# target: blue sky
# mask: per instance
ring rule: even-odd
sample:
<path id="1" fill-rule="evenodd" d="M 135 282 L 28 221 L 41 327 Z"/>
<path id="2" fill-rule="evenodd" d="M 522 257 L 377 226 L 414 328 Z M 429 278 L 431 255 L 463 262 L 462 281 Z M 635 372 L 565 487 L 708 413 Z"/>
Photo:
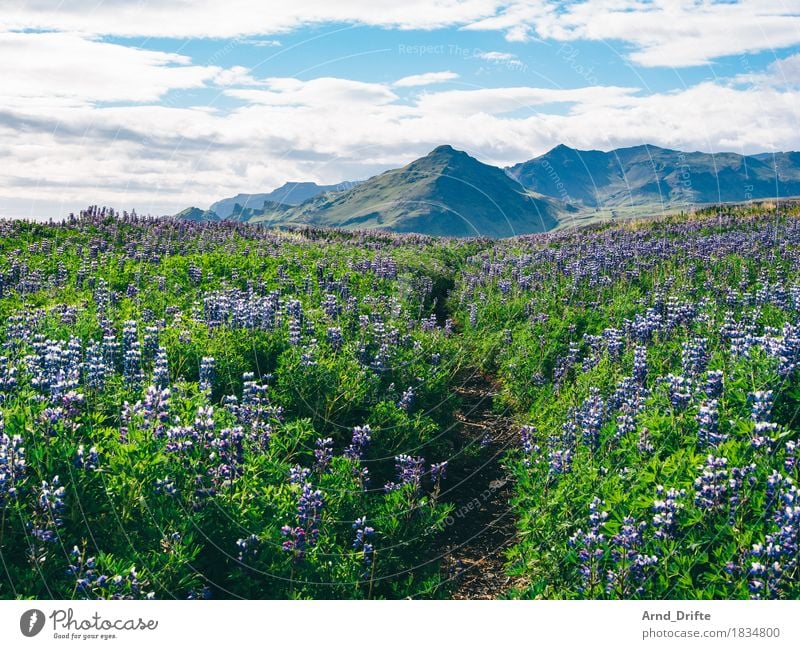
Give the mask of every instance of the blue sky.
<path id="1" fill-rule="evenodd" d="M 546 0 L 445 0 L 441 2 L 371 0 L 272 2 L 192 0 L 9 3 L 0 0 L 0 147 L 5 163 L 0 171 L 0 216 L 58 217 L 92 202 L 163 215 L 189 205 L 207 206 L 216 199 L 240 192 L 265 192 L 291 179 L 328 183 L 364 178 L 422 155 L 440 143 L 450 143 L 491 164 L 506 165 L 534 157 L 563 142 L 573 147 L 606 149 L 648 143 L 688 150 L 753 152 L 800 149 L 800 1 L 609 0 L 562 2 Z"/>

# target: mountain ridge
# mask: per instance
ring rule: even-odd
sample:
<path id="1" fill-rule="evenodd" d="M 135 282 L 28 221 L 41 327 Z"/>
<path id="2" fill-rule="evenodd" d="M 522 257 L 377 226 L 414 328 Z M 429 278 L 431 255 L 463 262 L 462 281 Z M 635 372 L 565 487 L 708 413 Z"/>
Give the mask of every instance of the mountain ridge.
<path id="1" fill-rule="evenodd" d="M 527 188 L 581 208 L 613 208 L 629 206 L 661 205 L 668 208 L 727 202 L 745 202 L 749 200 L 779 198 L 800 195 L 800 154 L 795 152 L 758 154 L 750 156 L 731 152 L 705 153 L 697 151 L 687 152 L 646 144 L 616 149 L 606 152 L 595 150 L 584 151 L 560 145 L 542 155 L 506 168 L 508 174 Z"/>
<path id="2" fill-rule="evenodd" d="M 251 209 L 261 209 L 266 202 L 295 206 L 319 194 L 331 191 L 341 191 L 358 184 L 354 181 L 344 181 L 340 183 L 329 185 L 319 185 L 315 182 L 303 181 L 290 181 L 267 193 L 240 193 L 234 196 L 222 199 L 210 205 L 208 210 L 215 213 L 221 218 L 228 218 L 236 214 L 236 205 L 240 207 L 240 211 Z"/>
<path id="3" fill-rule="evenodd" d="M 503 169 L 482 162 L 446 143 L 404 166 L 388 170 L 363 181 L 325 186 L 310 182 L 289 182 L 267 194 L 242 194 L 215 202 L 208 210 L 188 208 L 175 216 L 192 220 L 236 220 L 273 226 L 309 225 L 355 229 L 370 228 L 444 236 L 480 236 L 503 237 L 540 232 L 597 218 L 605 212 L 637 215 L 689 209 L 703 205 L 800 196 L 800 152 L 768 152 L 753 154 L 687 152 L 646 144 L 603 151 L 574 149 L 562 143 L 541 155 Z"/>

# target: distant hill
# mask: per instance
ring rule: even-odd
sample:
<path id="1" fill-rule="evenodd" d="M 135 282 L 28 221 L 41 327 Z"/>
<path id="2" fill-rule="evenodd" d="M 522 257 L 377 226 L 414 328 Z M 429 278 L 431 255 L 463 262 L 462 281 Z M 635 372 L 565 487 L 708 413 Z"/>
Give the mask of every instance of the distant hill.
<path id="1" fill-rule="evenodd" d="M 800 153 L 793 152 L 744 156 L 734 153 L 718 153 L 684 152 L 647 145 L 618 149 L 607 152 L 593 150 L 583 151 L 560 145 L 541 156 L 508 168 L 507 173 L 528 189 L 580 208 L 590 208 L 634 206 L 660 206 L 665 208 L 724 202 L 742 202 L 753 199 L 784 197 L 800 195 Z"/>
<path id="2" fill-rule="evenodd" d="M 288 210 L 267 210 L 261 215 L 254 216 L 251 221 L 277 225 L 288 222 L 351 228 L 376 228 L 433 235 L 506 237 L 526 233 L 544 232 L 558 226 L 559 207 L 556 202 L 530 193 L 500 169 L 480 162 L 463 152 L 445 145 L 401 168 L 388 171 L 367 180 L 346 191 L 322 194 Z"/>
<path id="3" fill-rule="evenodd" d="M 190 221 L 217 221 L 222 219 L 212 210 L 205 210 L 195 207 L 189 207 L 174 215 L 174 218 Z"/>
<path id="4" fill-rule="evenodd" d="M 265 202 L 294 206 L 325 192 L 334 191 L 340 191 L 348 189 L 357 183 L 351 182 L 345 182 L 334 185 L 318 185 L 313 182 L 288 182 L 278 188 L 268 193 L 247 194 L 241 193 L 229 198 L 222 199 L 212 204 L 209 209 L 217 214 L 220 218 L 225 219 L 231 218 L 241 211 L 250 210 L 262 210 Z M 235 209 L 238 204 L 239 210 Z"/>

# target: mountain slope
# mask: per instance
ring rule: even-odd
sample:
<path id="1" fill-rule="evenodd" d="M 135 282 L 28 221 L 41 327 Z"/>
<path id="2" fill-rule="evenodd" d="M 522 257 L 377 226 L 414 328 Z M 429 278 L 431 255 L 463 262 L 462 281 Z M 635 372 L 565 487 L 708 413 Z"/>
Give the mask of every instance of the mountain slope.
<path id="1" fill-rule="evenodd" d="M 656 205 L 665 207 L 724 202 L 741 202 L 752 199 L 800 195 L 800 153 L 762 154 L 747 157 L 733 153 L 710 154 L 698 152 L 689 153 L 647 145 L 618 149 L 607 152 L 578 150 L 560 145 L 543 155 L 507 169 L 508 174 L 528 189 L 573 205 L 587 208 Z"/>
<path id="2" fill-rule="evenodd" d="M 235 196 L 219 200 L 211 205 L 209 210 L 215 212 L 221 219 L 227 219 L 234 215 L 236 204 L 243 210 L 249 209 L 258 210 L 263 209 L 264 203 L 269 202 L 293 206 L 297 205 L 320 194 L 331 191 L 341 191 L 352 187 L 355 183 L 345 182 L 334 185 L 318 185 L 313 182 L 288 182 L 269 193 L 248 194 L 240 193 Z"/>
<path id="3" fill-rule="evenodd" d="M 188 207 L 173 216 L 175 218 L 190 221 L 219 221 L 221 217 L 211 210 L 205 210 L 195 207 Z"/>
<path id="4" fill-rule="evenodd" d="M 298 223 L 351 228 L 376 228 L 433 235 L 506 237 L 518 234 L 548 231 L 557 226 L 559 209 L 556 202 L 531 194 L 499 168 L 484 164 L 464 153 L 446 145 L 435 148 L 430 154 L 399 169 L 390 170 L 367 180 L 346 191 L 319 195 L 287 211 L 268 211 L 250 220 L 271 224 Z"/>

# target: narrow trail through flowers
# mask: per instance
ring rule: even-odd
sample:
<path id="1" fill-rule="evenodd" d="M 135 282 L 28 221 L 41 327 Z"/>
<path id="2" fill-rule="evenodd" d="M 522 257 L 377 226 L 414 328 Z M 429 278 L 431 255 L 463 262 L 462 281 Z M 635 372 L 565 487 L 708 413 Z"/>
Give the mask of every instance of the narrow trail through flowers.
<path id="1" fill-rule="evenodd" d="M 504 569 L 506 551 L 515 540 L 516 523 L 510 502 L 513 482 L 501 464 L 506 452 L 514 442 L 515 430 L 508 413 L 495 411 L 494 404 L 497 387 L 490 378 L 476 371 L 466 378 L 456 390 L 462 402 L 458 416 L 460 433 L 467 447 L 468 460 L 453 466 L 448 477 L 448 487 L 442 497 L 455 506 L 448 520 L 441 547 L 443 558 L 443 576 L 453 587 L 451 599 L 493 599 L 501 596 L 512 584 Z"/>

